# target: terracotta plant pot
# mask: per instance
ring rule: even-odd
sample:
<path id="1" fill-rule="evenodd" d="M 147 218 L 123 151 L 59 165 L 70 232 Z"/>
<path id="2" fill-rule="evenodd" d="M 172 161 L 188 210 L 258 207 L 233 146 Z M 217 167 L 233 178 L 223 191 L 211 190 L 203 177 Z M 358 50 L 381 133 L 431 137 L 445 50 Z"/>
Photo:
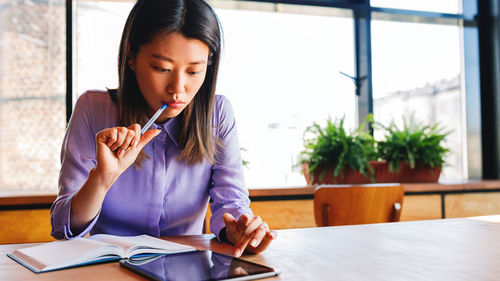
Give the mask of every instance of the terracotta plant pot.
<path id="1" fill-rule="evenodd" d="M 437 182 L 439 178 L 442 169 L 439 167 L 430 168 L 432 167 L 416 167 L 412 171 L 406 162 L 402 162 L 400 167 L 401 171 L 401 177 L 400 182 L 405 183 L 410 183 L 433 182 Z"/>
<path id="2" fill-rule="evenodd" d="M 316 168 L 314 172 L 310 175 L 307 162 L 302 165 L 303 170 L 306 180 L 307 184 L 311 185 L 326 184 L 361 184 L 372 183 L 370 177 L 365 177 L 363 174 L 356 170 L 354 170 L 349 167 L 344 168 L 344 169 L 338 177 L 333 178 L 333 169 L 326 171 L 322 177 L 321 175 L 323 174 L 324 168 L 320 166 L 321 167 Z M 371 164 L 374 169 L 375 173 L 377 173 L 376 168 L 376 164 Z"/>
<path id="3" fill-rule="evenodd" d="M 399 181 L 401 177 L 401 173 L 399 172 L 392 173 L 389 169 L 389 163 L 385 161 L 370 161 L 370 163 L 375 171 L 375 175 L 376 183 L 390 183 L 399 182 Z"/>
<path id="4" fill-rule="evenodd" d="M 433 168 L 427 167 L 419 167 L 415 169 L 410 169 L 406 162 L 401 162 L 399 172 L 395 173 L 390 172 L 389 167 L 389 163 L 385 161 L 369 161 L 375 173 L 375 183 L 386 183 L 397 182 L 404 183 L 427 182 L 437 182 L 441 172 L 441 168 L 437 167 Z M 357 170 L 352 170 L 349 166 L 342 171 L 342 174 L 333 179 L 333 169 L 327 170 L 322 178 L 321 176 L 324 169 L 320 166 L 310 175 L 307 162 L 302 165 L 302 170 L 305 176 L 308 185 L 329 184 L 361 184 L 372 183 L 370 177 L 367 178 Z"/>

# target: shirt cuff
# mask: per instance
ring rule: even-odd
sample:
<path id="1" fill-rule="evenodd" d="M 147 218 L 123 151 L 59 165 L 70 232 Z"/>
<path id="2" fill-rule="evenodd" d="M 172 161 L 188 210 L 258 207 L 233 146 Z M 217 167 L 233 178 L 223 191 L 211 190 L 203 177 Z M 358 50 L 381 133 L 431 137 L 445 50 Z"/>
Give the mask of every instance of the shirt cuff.
<path id="1" fill-rule="evenodd" d="M 73 233 L 71 230 L 71 216 L 72 200 L 76 193 L 64 199 L 65 200 L 67 205 L 62 209 L 66 212 L 63 226 L 64 238 L 67 239 L 72 239 L 85 236 L 86 234 L 90 232 L 96 223 L 99 217 L 101 210 L 100 208 L 99 211 L 95 217 L 84 227 L 81 227 L 84 229 L 78 233 Z"/>
<path id="2" fill-rule="evenodd" d="M 67 221 L 68 223 L 64 225 L 64 238 L 70 240 L 70 239 L 79 238 L 85 236 L 86 234 L 90 232 L 96 223 L 100 214 L 101 210 L 99 210 L 98 214 L 92 219 L 84 229 L 83 231 L 76 235 L 72 233 L 70 226 L 71 225 L 70 220 L 70 213 L 69 213 Z"/>

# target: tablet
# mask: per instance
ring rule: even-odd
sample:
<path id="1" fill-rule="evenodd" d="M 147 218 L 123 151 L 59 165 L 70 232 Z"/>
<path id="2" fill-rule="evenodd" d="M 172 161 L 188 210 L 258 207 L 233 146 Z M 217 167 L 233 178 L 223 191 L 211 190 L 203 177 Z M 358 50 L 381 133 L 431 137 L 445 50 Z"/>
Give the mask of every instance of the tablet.
<path id="1" fill-rule="evenodd" d="M 194 281 L 217 280 L 229 280 L 233 281 L 240 280 L 251 280 L 279 275 L 279 270 L 274 268 L 262 265 L 225 255 L 220 254 L 207 250 L 172 254 L 137 259 L 120 260 L 120 265 L 152 280 L 164 281 L 167 280 L 189 280 Z"/>

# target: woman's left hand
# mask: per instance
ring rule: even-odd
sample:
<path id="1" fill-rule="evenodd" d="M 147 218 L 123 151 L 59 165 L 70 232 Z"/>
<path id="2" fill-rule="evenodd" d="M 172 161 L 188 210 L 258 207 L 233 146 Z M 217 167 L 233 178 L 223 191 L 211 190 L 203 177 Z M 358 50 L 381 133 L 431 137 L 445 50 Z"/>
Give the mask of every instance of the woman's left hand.
<path id="1" fill-rule="evenodd" d="M 277 236 L 277 232 L 274 230 L 270 230 L 267 224 L 258 216 L 254 216 L 250 214 L 244 214 L 236 221 L 234 217 L 228 213 L 224 213 L 224 220 L 226 227 L 226 236 L 229 242 L 235 245 L 233 255 L 238 258 L 245 250 L 249 252 L 257 254 L 265 250 Z"/>

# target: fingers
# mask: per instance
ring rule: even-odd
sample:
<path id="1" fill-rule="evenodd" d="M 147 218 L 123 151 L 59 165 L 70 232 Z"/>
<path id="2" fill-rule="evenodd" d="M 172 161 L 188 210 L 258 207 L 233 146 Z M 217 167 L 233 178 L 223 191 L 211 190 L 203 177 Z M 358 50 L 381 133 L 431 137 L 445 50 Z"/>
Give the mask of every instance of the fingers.
<path id="1" fill-rule="evenodd" d="M 108 146 L 111 151 L 116 151 L 117 156 L 120 157 L 126 152 L 133 148 L 140 146 L 140 150 L 141 149 L 162 131 L 156 129 L 150 130 L 146 132 L 141 136 L 141 126 L 138 124 L 134 124 L 127 128 L 123 127 L 116 127 L 102 130 L 97 134 L 96 138 L 98 142 L 104 143 Z"/>
<path id="2" fill-rule="evenodd" d="M 235 218 L 229 213 L 224 213 L 223 217 L 226 227 L 227 227 L 234 224 L 235 222 Z"/>
<path id="3" fill-rule="evenodd" d="M 137 147 L 137 146 L 139 142 L 141 137 L 140 133 L 141 129 L 141 127 L 140 125 L 136 123 L 128 127 L 129 130 L 133 130 L 135 134 L 135 135 L 132 142 L 131 143 L 131 147 Z"/>
<path id="4" fill-rule="evenodd" d="M 141 136 L 140 133 L 141 128 L 139 124 L 136 123 L 126 128 L 127 134 L 120 148 L 117 152 L 118 157 L 120 157 L 126 152 L 132 149 L 133 148 L 137 147 L 138 144 Z"/>
<path id="5" fill-rule="evenodd" d="M 160 130 L 151 130 L 145 133 L 143 137 L 140 136 L 140 127 L 137 123 L 127 128 L 122 127 L 107 128 L 99 132 L 96 136 L 96 168 L 99 173 L 110 179 L 108 182 L 112 184 L 112 182 L 135 162 L 140 152 L 149 141 L 161 132 Z M 138 147 L 140 143 L 142 147 Z"/>
<path id="6" fill-rule="evenodd" d="M 226 228 L 226 236 L 227 242 L 229 242 L 233 244 L 237 241 L 238 233 L 238 226 L 236 221 L 232 214 L 228 213 L 224 213 L 223 217 Z"/>
<path id="7" fill-rule="evenodd" d="M 255 247 L 257 247 L 261 242 L 264 237 L 268 231 L 267 225 L 268 224 L 264 223 L 254 232 L 253 236 L 250 241 L 250 246 Z"/>
<path id="8" fill-rule="evenodd" d="M 117 157 L 121 157 L 133 148 L 139 148 L 138 152 L 150 141 L 162 131 L 156 129 L 150 130 L 145 133 L 141 136 L 140 133 L 141 127 L 137 124 L 133 124 L 127 128 L 123 127 L 116 127 L 103 130 L 99 132 L 96 138 L 98 142 L 104 143 L 108 146 L 111 151 L 116 151 Z"/>
<path id="9" fill-rule="evenodd" d="M 116 135 L 115 142 L 109 146 L 112 151 L 116 151 L 123 143 L 128 133 L 128 129 L 123 127 L 117 127 L 110 129 L 112 130 L 114 135 Z"/>
<path id="10" fill-rule="evenodd" d="M 99 132 L 96 137 L 96 141 L 100 143 L 104 143 L 109 147 L 111 151 L 115 151 L 116 150 L 120 147 L 122 146 L 126 139 L 130 140 L 129 134 L 129 130 L 127 128 L 121 127 L 113 127 L 115 128 L 111 128 L 105 129 Z M 132 137 L 136 134 L 134 133 L 136 132 L 132 131 L 130 133 Z"/>
<path id="11" fill-rule="evenodd" d="M 268 230 L 265 234 L 263 238 L 260 242 L 257 247 L 249 247 L 247 250 L 252 253 L 257 254 L 265 250 L 271 243 L 271 242 L 277 238 L 277 232 L 274 230 Z"/>
<path id="12" fill-rule="evenodd" d="M 247 222 L 245 218 L 241 218 L 237 221 L 240 225 L 246 221 L 246 225 L 244 229 L 244 231 L 239 238 L 239 239 L 235 245 L 234 254 L 235 257 L 240 257 L 243 252 L 247 246 L 250 242 L 250 241 L 257 232 L 263 231 L 265 235 L 265 229 L 261 228 L 262 223 L 263 223 L 261 218 L 259 216 L 255 216 L 248 221 Z"/>
<path id="13" fill-rule="evenodd" d="M 249 215 L 241 215 L 237 222 L 231 213 L 224 213 L 223 217 L 226 228 L 226 234 L 228 242 L 229 242 L 233 245 L 237 243 L 240 239 L 241 234 L 245 231 L 246 227 L 246 225 L 249 219 Z"/>
<path id="14" fill-rule="evenodd" d="M 152 129 L 147 131 L 141 136 L 139 141 L 137 147 L 139 150 L 139 151 L 148 143 L 162 131 L 158 129 Z"/>
<path id="15" fill-rule="evenodd" d="M 106 146 L 111 147 L 117 140 L 117 135 L 118 131 L 113 128 L 108 128 L 110 129 L 105 129 L 101 131 L 96 135 L 96 139 L 97 143 L 104 143 Z"/>
<path id="16" fill-rule="evenodd" d="M 123 141 L 121 145 L 117 151 L 117 155 L 118 157 L 122 157 L 125 152 L 130 150 L 132 143 L 132 142 L 135 138 L 136 134 L 134 130 L 131 130 L 127 128 L 126 131 L 127 132 L 123 132 L 125 136 Z"/>
<path id="17" fill-rule="evenodd" d="M 226 227 L 226 234 L 229 241 L 230 242 L 235 245 L 233 251 L 233 256 L 238 257 L 246 250 L 252 253 L 259 253 L 265 250 L 277 236 L 277 232 L 274 230 L 270 230 L 268 226 L 259 216 L 255 216 L 248 214 L 241 215 L 239 219 L 236 222 L 234 218 L 230 213 L 224 213 L 224 220 Z"/>
<path id="18" fill-rule="evenodd" d="M 248 214 L 244 214 L 240 216 L 237 222 L 240 227 L 245 228 L 250 220 L 255 217 Z"/>

